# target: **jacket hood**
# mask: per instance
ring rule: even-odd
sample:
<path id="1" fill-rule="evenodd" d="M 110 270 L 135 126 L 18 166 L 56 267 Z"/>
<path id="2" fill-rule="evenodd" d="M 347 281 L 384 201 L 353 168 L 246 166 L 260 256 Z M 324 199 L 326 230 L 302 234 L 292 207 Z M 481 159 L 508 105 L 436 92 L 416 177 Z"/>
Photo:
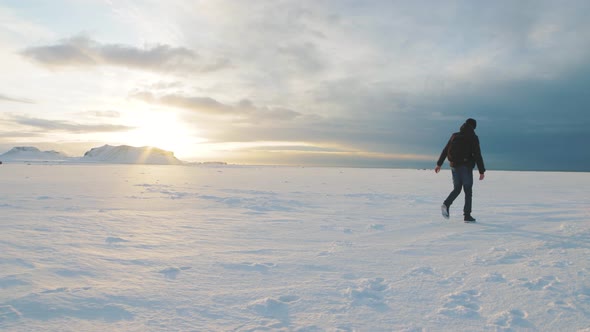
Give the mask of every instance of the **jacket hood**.
<path id="1" fill-rule="evenodd" d="M 464 123 L 460 128 L 460 132 L 464 134 L 471 135 L 475 135 L 475 132 L 472 126 L 466 123 Z"/>

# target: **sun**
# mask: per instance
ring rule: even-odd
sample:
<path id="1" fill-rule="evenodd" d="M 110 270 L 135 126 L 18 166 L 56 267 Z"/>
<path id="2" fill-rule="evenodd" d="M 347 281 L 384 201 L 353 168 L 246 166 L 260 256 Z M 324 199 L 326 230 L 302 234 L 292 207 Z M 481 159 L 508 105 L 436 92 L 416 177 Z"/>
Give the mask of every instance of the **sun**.
<path id="1" fill-rule="evenodd" d="M 124 134 L 121 139 L 125 144 L 133 146 L 148 146 L 155 147 L 174 152 L 178 158 L 198 155 L 199 144 L 206 140 L 197 136 L 196 129 L 181 121 L 176 113 L 172 112 L 157 111 L 141 112 L 128 119 L 128 125 L 134 128 Z"/>

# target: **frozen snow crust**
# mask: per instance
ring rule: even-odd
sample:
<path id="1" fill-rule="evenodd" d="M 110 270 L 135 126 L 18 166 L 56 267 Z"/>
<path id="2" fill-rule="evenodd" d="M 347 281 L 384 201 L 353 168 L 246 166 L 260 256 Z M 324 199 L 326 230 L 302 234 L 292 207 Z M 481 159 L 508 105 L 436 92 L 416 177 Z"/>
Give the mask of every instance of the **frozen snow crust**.
<path id="1" fill-rule="evenodd" d="M 0 166 L 0 326 L 1 331 L 588 331 L 590 327 L 590 193 L 590 173 L 489 172 L 474 188 L 474 214 L 477 224 L 463 224 L 461 213 L 462 195 L 451 209 L 450 221 L 440 217 L 440 204 L 451 188 L 450 172 L 408 170 L 218 166 L 214 167 L 129 165 L 7 164 Z"/>

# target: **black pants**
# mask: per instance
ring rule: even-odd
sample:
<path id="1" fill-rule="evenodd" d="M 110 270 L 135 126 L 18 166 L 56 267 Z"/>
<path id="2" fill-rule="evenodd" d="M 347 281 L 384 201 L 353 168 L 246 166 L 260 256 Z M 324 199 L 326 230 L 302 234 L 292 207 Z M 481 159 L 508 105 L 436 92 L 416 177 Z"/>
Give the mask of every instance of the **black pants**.
<path id="1" fill-rule="evenodd" d="M 459 195 L 463 188 L 465 195 L 465 202 L 463 210 L 464 215 L 470 215 L 472 208 L 472 198 L 473 176 L 473 168 L 468 166 L 462 165 L 464 166 L 451 167 L 453 180 L 454 189 L 448 196 L 444 203 L 446 206 L 450 207 L 454 201 Z"/>

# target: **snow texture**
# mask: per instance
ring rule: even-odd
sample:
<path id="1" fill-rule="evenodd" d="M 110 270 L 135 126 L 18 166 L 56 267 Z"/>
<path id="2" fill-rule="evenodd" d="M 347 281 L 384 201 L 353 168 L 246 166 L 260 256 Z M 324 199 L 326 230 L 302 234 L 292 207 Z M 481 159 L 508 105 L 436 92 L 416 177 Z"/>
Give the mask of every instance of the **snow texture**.
<path id="1" fill-rule="evenodd" d="M 450 221 L 440 216 L 440 204 L 451 189 L 450 173 L 414 170 L 263 167 L 215 167 L 122 165 L 4 164 L 0 168 L 0 331 L 590 331 L 590 173 L 488 172 L 485 182 L 477 182 L 474 189 L 474 224 L 462 223 L 462 195 L 451 209 Z"/>

